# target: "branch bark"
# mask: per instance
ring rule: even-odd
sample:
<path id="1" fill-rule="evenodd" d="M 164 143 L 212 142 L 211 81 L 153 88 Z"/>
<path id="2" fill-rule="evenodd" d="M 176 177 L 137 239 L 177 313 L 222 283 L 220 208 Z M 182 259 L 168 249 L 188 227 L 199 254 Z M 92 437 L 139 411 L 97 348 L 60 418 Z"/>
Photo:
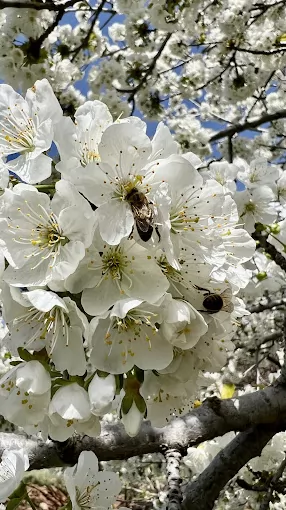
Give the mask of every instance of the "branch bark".
<path id="1" fill-rule="evenodd" d="M 286 258 L 271 244 L 267 241 L 268 234 L 264 235 L 262 233 L 255 231 L 252 235 L 253 239 L 259 242 L 261 248 L 263 248 L 271 257 L 276 263 L 278 265 L 285 271 L 286 271 Z M 286 109 L 285 111 L 285 117 L 286 115 Z"/>
<path id="2" fill-rule="evenodd" d="M 251 459 L 259 455 L 264 447 L 271 438 L 278 432 L 285 429 L 286 423 L 282 421 L 278 423 L 269 425 L 259 425 L 239 434 L 221 451 L 217 455 L 210 464 L 198 478 L 193 483 L 189 483 L 185 489 L 185 495 L 182 506 L 182 510 L 211 510 L 220 492 L 229 480 Z"/>
<path id="3" fill-rule="evenodd" d="M 258 127 L 263 124 L 284 118 L 286 118 L 286 109 L 283 109 L 274 113 L 262 115 L 262 116 L 255 120 L 236 124 L 224 130 L 220 131 L 216 133 L 210 137 L 209 142 L 214 142 L 227 137 L 231 137 L 238 133 L 240 133 L 246 130 L 250 130 Z"/>
<path id="4" fill-rule="evenodd" d="M 236 398 L 223 400 L 216 398 L 207 399 L 201 406 L 180 418 L 174 419 L 171 423 L 160 429 L 152 427 L 149 422 L 144 422 L 138 435 L 132 438 L 127 435 L 121 423 L 111 424 L 103 424 L 101 435 L 96 438 L 75 436 L 64 442 L 49 441 L 45 443 L 35 439 L 30 439 L 24 435 L 0 433 L 0 455 L 8 444 L 17 447 L 26 449 L 30 459 L 30 469 L 38 469 L 75 464 L 81 451 L 86 450 L 94 451 L 100 460 L 106 460 L 127 459 L 133 456 L 162 451 L 167 448 L 175 448 L 183 454 L 189 446 L 193 446 L 202 442 L 222 435 L 230 431 L 242 431 L 259 424 L 274 424 L 280 420 L 286 420 L 286 387 L 282 383 L 268 388 Z"/>
<path id="5" fill-rule="evenodd" d="M 175 448 L 171 449 L 167 449 L 165 453 L 166 464 L 168 485 L 168 499 L 167 510 L 181 510 L 181 505 L 182 497 L 180 485 L 182 481 L 180 475 L 180 471 L 181 453 Z"/>
<path id="6" fill-rule="evenodd" d="M 265 497 L 262 502 L 259 510 L 267 510 L 272 499 L 273 493 L 275 489 L 275 486 L 283 474 L 284 471 L 286 467 L 286 456 L 281 463 L 279 467 L 273 477 L 272 477 L 268 491 Z"/>
<path id="7" fill-rule="evenodd" d="M 70 7 L 74 5 L 78 0 L 70 0 L 63 4 L 55 4 L 52 2 L 48 2 L 44 3 L 40 2 L 33 2 L 18 0 L 0 0 L 0 9 L 9 8 L 19 8 L 39 10 L 60 11 L 64 11 L 65 9 Z"/>
<path id="8" fill-rule="evenodd" d="M 252 314 L 253 313 L 259 313 L 269 309 L 272 309 L 278 307 L 282 307 L 284 308 L 286 304 L 286 299 L 282 298 L 281 299 L 275 300 L 268 302 L 265 303 L 261 302 L 255 305 L 247 306 L 247 310 Z"/>

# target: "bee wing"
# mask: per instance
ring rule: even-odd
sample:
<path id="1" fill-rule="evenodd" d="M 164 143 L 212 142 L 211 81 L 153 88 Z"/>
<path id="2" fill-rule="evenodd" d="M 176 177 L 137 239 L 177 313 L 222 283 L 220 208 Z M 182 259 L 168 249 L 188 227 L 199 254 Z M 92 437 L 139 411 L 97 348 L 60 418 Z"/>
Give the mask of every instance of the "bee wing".
<path id="1" fill-rule="evenodd" d="M 222 298 L 226 300 L 230 300 L 231 302 L 232 296 L 232 292 L 231 288 L 227 288 L 220 294 Z"/>
<path id="2" fill-rule="evenodd" d="M 228 302 L 226 303 L 225 303 L 222 309 L 224 311 L 230 313 L 232 313 L 234 309 L 234 306 L 232 302 Z"/>
<path id="3" fill-rule="evenodd" d="M 227 312 L 229 313 L 233 312 L 234 308 L 234 306 L 232 302 L 232 292 L 231 288 L 226 288 L 221 294 L 224 304 L 222 309 Z"/>

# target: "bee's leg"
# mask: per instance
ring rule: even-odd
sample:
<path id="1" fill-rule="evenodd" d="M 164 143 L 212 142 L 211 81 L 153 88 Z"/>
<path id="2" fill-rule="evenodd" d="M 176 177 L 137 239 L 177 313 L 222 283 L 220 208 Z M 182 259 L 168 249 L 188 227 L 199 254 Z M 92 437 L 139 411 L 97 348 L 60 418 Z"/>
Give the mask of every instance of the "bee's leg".
<path id="1" fill-rule="evenodd" d="M 158 241 L 160 242 L 161 240 L 161 236 L 159 231 L 158 226 L 155 226 L 155 230 L 158 237 Z"/>
<path id="2" fill-rule="evenodd" d="M 193 284 L 194 288 L 198 289 L 196 290 L 205 291 L 207 296 L 208 295 L 211 293 L 208 289 L 207 289 L 200 287 L 194 284 L 194 286 Z"/>
<path id="3" fill-rule="evenodd" d="M 129 240 L 133 239 L 134 226 L 133 225 L 131 233 L 129 234 L 128 239 Z"/>

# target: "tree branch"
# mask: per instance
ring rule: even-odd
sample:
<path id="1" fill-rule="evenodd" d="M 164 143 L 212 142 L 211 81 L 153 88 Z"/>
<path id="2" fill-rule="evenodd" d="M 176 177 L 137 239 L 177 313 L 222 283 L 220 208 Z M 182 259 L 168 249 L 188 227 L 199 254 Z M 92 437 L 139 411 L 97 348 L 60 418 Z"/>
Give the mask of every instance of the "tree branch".
<path id="1" fill-rule="evenodd" d="M 259 126 L 265 123 L 281 119 L 286 117 L 286 109 L 283 109 L 274 113 L 264 115 L 255 120 L 236 124 L 224 130 L 220 131 L 216 133 L 210 137 L 209 142 L 213 142 L 227 137 L 231 137 L 236 134 L 242 132 L 246 130 L 250 130 Z"/>
<path id="2" fill-rule="evenodd" d="M 267 254 L 269 254 L 271 257 L 276 263 L 279 266 L 285 271 L 286 271 L 286 258 L 271 244 L 267 241 L 268 234 L 265 235 L 260 232 L 255 231 L 252 235 L 253 239 L 259 242 L 261 248 L 263 248 Z M 284 110 L 285 112 L 285 117 L 286 115 L 286 110 Z"/>
<path id="3" fill-rule="evenodd" d="M 106 0 L 101 0 L 100 4 L 94 14 L 93 14 L 91 23 L 88 31 L 86 35 L 83 39 L 82 42 L 74 49 L 70 51 L 73 55 L 73 56 L 71 60 L 73 62 L 80 51 L 88 46 L 90 37 L 93 31 L 95 25 L 103 9 L 104 5 L 106 2 Z"/>
<path id="4" fill-rule="evenodd" d="M 189 446 L 193 446 L 202 442 L 222 435 L 230 431 L 242 431 L 259 424 L 273 424 L 282 419 L 286 419 L 286 388 L 282 383 L 262 390 L 231 399 L 220 400 L 216 397 L 207 399 L 201 406 L 182 417 L 176 419 L 161 429 L 152 427 L 149 422 L 144 422 L 137 436 L 132 438 L 127 435 L 121 423 L 111 424 L 105 422 L 102 426 L 102 431 L 100 436 L 96 438 L 75 436 L 64 442 L 50 441 L 46 443 L 21 435 L 0 433 L 0 455 L 9 443 L 18 448 L 25 448 L 31 460 L 30 469 L 37 469 L 75 464 L 82 450 L 93 450 L 100 460 L 113 460 L 127 459 L 133 456 L 162 451 L 167 448 L 175 448 L 184 454 Z"/>
<path id="5" fill-rule="evenodd" d="M 270 309 L 277 307 L 285 307 L 286 303 L 286 299 L 282 298 L 278 300 L 275 300 L 264 303 L 259 303 L 255 305 L 247 306 L 247 310 L 252 314 L 253 313 L 259 313 L 264 311 Z"/>
<path id="6" fill-rule="evenodd" d="M 283 474 L 284 471 L 286 467 L 286 457 L 285 457 L 278 468 L 276 472 L 272 478 L 270 482 L 269 488 L 267 493 L 264 499 L 261 504 L 260 509 L 261 510 L 267 510 L 272 499 L 273 491 L 275 490 L 275 486 Z"/>
<path id="7" fill-rule="evenodd" d="M 156 64 L 162 53 L 169 40 L 172 35 L 172 33 L 168 33 L 164 39 L 162 43 L 152 61 L 149 67 L 146 71 L 144 75 L 137 85 L 131 89 L 117 89 L 118 92 L 126 93 L 130 93 L 128 100 L 131 101 L 134 99 L 135 95 L 141 88 L 144 85 L 148 78 L 153 72 L 156 66 Z"/>
<path id="8" fill-rule="evenodd" d="M 63 4 L 55 4 L 52 2 L 48 2 L 44 3 L 40 2 L 33 2 L 18 0 L 0 0 L 0 9 L 9 8 L 23 8 L 28 9 L 26 8 L 37 10 L 62 11 L 74 5 L 78 0 L 70 0 Z"/>
<path id="9" fill-rule="evenodd" d="M 168 499 L 167 510 L 181 510 L 181 505 L 182 497 L 180 485 L 182 481 L 180 475 L 180 471 L 181 453 L 178 449 L 174 448 L 172 449 L 168 449 L 165 453 L 166 464 L 168 484 Z"/>
<path id="10" fill-rule="evenodd" d="M 182 510 L 211 510 L 220 492 L 229 480 L 251 459 L 259 455 L 264 447 L 271 438 L 278 432 L 285 429 L 286 423 L 282 421 L 278 423 L 269 425 L 259 425 L 237 435 L 224 449 L 219 452 L 210 464 L 194 482 L 187 484 L 185 491 L 185 496 L 182 505 Z"/>

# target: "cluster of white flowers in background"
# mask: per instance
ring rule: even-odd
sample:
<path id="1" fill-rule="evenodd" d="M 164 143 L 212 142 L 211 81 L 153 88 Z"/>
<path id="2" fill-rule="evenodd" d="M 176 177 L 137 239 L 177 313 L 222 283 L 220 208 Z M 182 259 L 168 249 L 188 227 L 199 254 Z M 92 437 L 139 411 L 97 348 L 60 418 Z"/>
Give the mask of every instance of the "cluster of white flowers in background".
<path id="1" fill-rule="evenodd" d="M 85 98 L 74 84 L 84 76 L 88 78 L 88 98 L 104 100 L 114 115 L 130 113 L 132 102 L 128 102 L 129 94 L 135 91 L 137 107 L 149 118 L 160 120 L 165 119 L 182 145 L 189 150 L 197 150 L 202 155 L 210 152 L 209 136 L 210 130 L 201 123 L 205 120 L 214 119 L 231 123 L 261 115 L 266 111 L 273 113 L 284 107 L 285 70 L 285 3 L 278 0 L 264 3 L 253 0 L 242 0 L 234 4 L 232 0 L 221 0 L 216 2 L 181 0 L 177 2 L 125 0 L 109 2 L 107 6 L 98 1 L 88 3 L 74 2 L 72 15 L 65 17 L 51 30 L 56 14 L 51 11 L 8 7 L 1 10 L 0 21 L 0 65 L 2 79 L 14 87 L 24 92 L 38 79 L 47 78 L 68 110 L 83 103 Z M 284 142 L 271 150 L 270 139 L 283 133 L 283 119 L 267 132 L 261 131 L 241 144 L 234 139 L 236 153 L 252 153 L 260 149 L 270 160 L 280 155 Z"/>

